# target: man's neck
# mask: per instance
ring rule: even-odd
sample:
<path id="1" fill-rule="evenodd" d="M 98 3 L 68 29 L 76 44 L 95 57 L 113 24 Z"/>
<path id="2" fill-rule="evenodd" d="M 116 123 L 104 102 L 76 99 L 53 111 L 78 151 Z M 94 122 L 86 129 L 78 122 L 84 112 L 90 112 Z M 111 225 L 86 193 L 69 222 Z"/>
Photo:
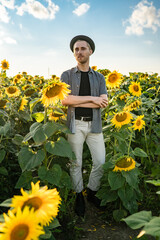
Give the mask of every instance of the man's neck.
<path id="1" fill-rule="evenodd" d="M 78 63 L 77 66 L 79 70 L 85 72 L 89 71 L 89 64 L 88 63 L 86 64 L 82 64 Z"/>

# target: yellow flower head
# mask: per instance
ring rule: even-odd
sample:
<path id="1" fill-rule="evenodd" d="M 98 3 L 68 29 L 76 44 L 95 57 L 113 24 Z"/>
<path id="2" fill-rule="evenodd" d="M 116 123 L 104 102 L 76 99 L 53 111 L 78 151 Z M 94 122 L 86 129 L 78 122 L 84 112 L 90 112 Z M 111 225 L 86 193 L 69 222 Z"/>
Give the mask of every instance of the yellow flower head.
<path id="1" fill-rule="evenodd" d="M 23 75 L 27 75 L 27 72 L 23 71 L 22 74 Z"/>
<path id="2" fill-rule="evenodd" d="M 129 87 L 129 91 L 133 96 L 137 96 L 137 97 L 141 95 L 141 88 L 140 83 L 136 82 L 131 82 L 131 85 Z"/>
<path id="3" fill-rule="evenodd" d="M 56 81 L 55 81 L 50 85 L 46 87 L 43 91 L 43 94 L 41 100 L 44 105 L 44 106 L 48 107 L 49 105 L 53 105 L 57 103 L 59 100 L 63 100 L 65 97 L 70 91 L 68 88 L 70 86 L 66 84 L 67 83 L 61 82 L 58 80 Z"/>
<path id="4" fill-rule="evenodd" d="M 49 116 L 49 120 L 54 121 L 52 120 L 56 121 L 60 119 L 60 118 L 64 116 L 64 113 L 62 113 L 57 111 L 53 111 L 55 112 L 51 112 Z"/>
<path id="5" fill-rule="evenodd" d="M 22 77 L 22 75 L 20 74 L 18 74 L 14 77 L 20 80 Z"/>
<path id="6" fill-rule="evenodd" d="M 130 94 L 128 93 L 124 94 L 123 94 L 119 96 L 120 100 L 122 100 L 126 101 L 128 96 L 130 96 Z"/>
<path id="7" fill-rule="evenodd" d="M 141 119 L 145 116 L 143 115 L 140 116 L 138 116 L 134 122 L 133 120 L 134 125 L 132 127 L 135 129 L 133 130 L 137 130 L 138 128 L 139 132 L 145 125 L 145 121 Z"/>
<path id="8" fill-rule="evenodd" d="M 30 87 L 28 87 L 24 92 L 25 96 L 29 97 L 33 95 L 36 91 L 34 88 Z"/>
<path id="9" fill-rule="evenodd" d="M 9 87 L 5 89 L 5 91 L 9 98 L 10 97 L 15 97 L 20 95 L 20 90 L 15 86 L 9 86 Z"/>
<path id="10" fill-rule="evenodd" d="M 107 76 L 110 72 L 111 74 L 111 71 L 107 69 L 99 69 L 98 72 L 100 72 L 102 75 Z"/>
<path id="11" fill-rule="evenodd" d="M 109 73 L 107 77 L 106 78 L 106 85 L 108 88 L 112 88 L 119 87 L 121 83 L 122 79 L 122 74 L 115 71 L 114 71 L 110 73 Z"/>
<path id="12" fill-rule="evenodd" d="M 12 213 L 14 212 L 10 210 L 8 211 L 8 215 L 4 213 L 4 218 L 5 222 L 0 225 L 0 240 L 36 240 L 40 239 L 38 237 L 42 234 L 44 234 L 44 232 L 42 228 L 43 227 L 38 224 L 38 219 L 36 215 L 33 210 L 32 208 L 30 211 L 29 207 L 25 207 L 23 211 L 22 212 L 20 208 L 18 208 L 16 214 Z"/>
<path id="13" fill-rule="evenodd" d="M 140 104 L 141 106 L 141 101 L 137 100 L 133 102 L 126 106 L 125 107 L 124 109 L 130 111 L 137 110 L 135 109 L 139 108 Z"/>
<path id="14" fill-rule="evenodd" d="M 9 62 L 4 59 L 5 60 L 1 61 L 1 67 L 4 71 L 5 70 L 9 69 Z"/>
<path id="15" fill-rule="evenodd" d="M 3 99 L 0 99 L 0 109 L 7 107 L 6 106 L 7 100 Z"/>
<path id="16" fill-rule="evenodd" d="M 22 110 L 20 111 L 24 111 L 26 104 L 27 106 L 28 101 L 26 97 L 23 97 L 20 104 L 19 111 Z"/>
<path id="17" fill-rule="evenodd" d="M 91 67 L 95 72 L 97 70 L 97 66 L 93 66 Z"/>
<path id="18" fill-rule="evenodd" d="M 25 206 L 30 206 L 28 207 L 33 208 L 36 213 L 36 215 L 42 225 L 47 225 L 52 219 L 56 217 L 58 213 L 58 209 L 61 199 L 59 195 L 59 194 L 55 188 L 53 189 L 48 190 L 48 187 L 46 186 L 40 188 L 39 184 L 39 180 L 35 185 L 33 182 L 31 183 L 32 189 L 29 193 L 24 191 L 25 190 L 21 189 L 22 196 L 15 196 L 12 198 L 12 202 L 11 207 L 13 207 L 16 211 L 19 207 L 23 210 Z"/>
<path id="19" fill-rule="evenodd" d="M 121 157 L 116 161 L 115 166 L 113 170 L 114 171 L 124 171 L 122 170 L 126 171 L 130 171 L 135 168 L 135 164 L 136 164 L 133 158 L 128 156 L 123 156 Z"/>
<path id="20" fill-rule="evenodd" d="M 123 112 L 117 113 L 115 114 L 111 121 L 114 126 L 115 124 L 115 127 L 120 128 L 124 125 L 127 124 L 129 124 L 132 118 L 132 114 L 131 116 L 130 112 L 126 111 L 121 111 Z"/>

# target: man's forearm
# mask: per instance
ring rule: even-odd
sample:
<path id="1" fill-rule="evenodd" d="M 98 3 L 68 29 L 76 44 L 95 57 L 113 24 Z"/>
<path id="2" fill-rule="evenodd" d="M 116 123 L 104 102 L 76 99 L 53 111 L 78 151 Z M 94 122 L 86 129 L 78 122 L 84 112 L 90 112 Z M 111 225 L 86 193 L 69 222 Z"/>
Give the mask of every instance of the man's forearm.
<path id="1" fill-rule="evenodd" d="M 88 103 L 92 103 L 95 97 L 89 96 L 82 96 L 68 95 L 62 102 L 63 105 L 74 105 Z"/>
<path id="2" fill-rule="evenodd" d="M 78 105 L 74 104 L 70 106 L 75 107 L 89 108 L 100 108 L 100 106 L 94 103 L 84 103 L 82 104 L 76 104 Z"/>

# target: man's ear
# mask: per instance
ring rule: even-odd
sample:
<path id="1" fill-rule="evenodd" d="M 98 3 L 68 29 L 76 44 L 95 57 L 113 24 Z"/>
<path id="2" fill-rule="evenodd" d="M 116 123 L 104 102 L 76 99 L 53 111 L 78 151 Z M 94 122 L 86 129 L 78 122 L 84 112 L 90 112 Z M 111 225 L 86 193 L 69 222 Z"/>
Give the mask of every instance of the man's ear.
<path id="1" fill-rule="evenodd" d="M 93 53 L 92 49 L 90 49 L 90 55 L 94 54 Z"/>

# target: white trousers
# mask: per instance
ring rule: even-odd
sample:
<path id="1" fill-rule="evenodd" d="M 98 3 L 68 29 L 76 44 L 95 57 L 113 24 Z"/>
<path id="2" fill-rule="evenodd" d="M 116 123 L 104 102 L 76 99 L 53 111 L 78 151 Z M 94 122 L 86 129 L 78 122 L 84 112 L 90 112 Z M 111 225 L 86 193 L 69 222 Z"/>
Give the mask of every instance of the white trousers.
<path id="1" fill-rule="evenodd" d="M 70 169 L 70 174 L 72 179 L 73 185 L 74 190 L 78 193 L 82 191 L 83 189 L 82 167 L 82 163 L 83 145 L 86 140 L 86 142 L 89 148 L 91 155 L 93 164 L 92 165 L 92 169 L 90 174 L 88 183 L 87 187 L 91 189 L 93 191 L 97 191 L 99 188 L 100 184 L 100 180 L 103 174 L 103 171 L 102 166 L 105 162 L 105 147 L 104 143 L 103 134 L 101 133 L 91 133 L 91 122 L 88 122 L 79 120 L 75 120 L 76 122 L 76 133 L 74 134 L 68 134 L 68 142 L 70 143 L 72 150 L 75 154 L 77 160 L 73 160 Z"/>

